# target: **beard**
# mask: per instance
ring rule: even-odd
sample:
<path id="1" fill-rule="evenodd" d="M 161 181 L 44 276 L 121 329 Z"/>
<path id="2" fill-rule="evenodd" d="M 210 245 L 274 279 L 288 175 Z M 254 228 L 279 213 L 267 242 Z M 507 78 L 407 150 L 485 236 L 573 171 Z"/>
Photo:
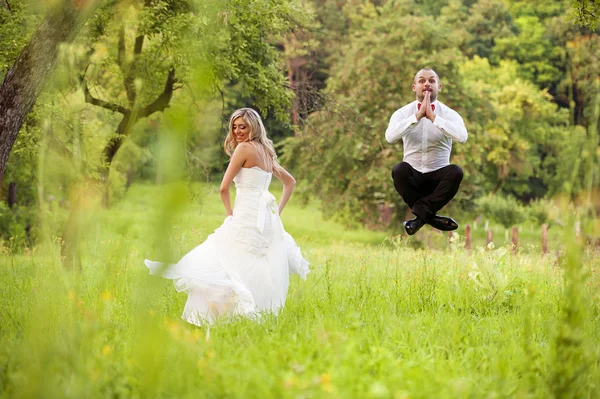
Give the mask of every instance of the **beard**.
<path id="1" fill-rule="evenodd" d="M 436 101 L 437 99 L 437 94 L 432 91 L 429 91 L 430 95 L 430 102 L 432 103 Z M 418 101 L 421 103 L 424 101 L 425 94 L 427 91 L 428 90 L 423 90 L 420 95 L 417 96 Z"/>

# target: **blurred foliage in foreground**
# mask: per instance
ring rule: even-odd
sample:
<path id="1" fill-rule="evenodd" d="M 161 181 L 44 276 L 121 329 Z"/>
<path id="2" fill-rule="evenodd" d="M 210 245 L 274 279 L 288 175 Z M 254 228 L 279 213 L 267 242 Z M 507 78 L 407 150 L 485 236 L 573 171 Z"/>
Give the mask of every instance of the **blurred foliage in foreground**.
<path id="1" fill-rule="evenodd" d="M 23 254 L 1 254 L 0 265 L 0 397 L 92 398 L 112 396 L 131 397 L 269 397 L 294 398 L 300 396 L 346 398 L 432 397 L 441 398 L 472 397 L 593 397 L 599 388 L 600 282 L 598 248 L 585 251 L 572 233 L 572 218 L 563 231 L 552 229 L 552 255 L 541 258 L 539 247 L 514 254 L 498 238 L 496 250 L 487 250 L 479 243 L 469 255 L 458 242 L 450 243 L 448 252 L 410 249 L 415 237 L 386 239 L 386 233 L 350 229 L 321 217 L 315 206 L 304 208 L 292 201 L 282 216 L 287 229 L 296 239 L 313 270 L 305 282 L 293 277 L 286 306 L 278 317 L 265 316 L 260 322 L 241 319 L 219 324 L 210 329 L 192 326 L 179 319 L 186 294 L 176 293 L 171 282 L 148 274 L 142 261 L 147 256 L 177 259 L 207 237 L 224 219 L 217 187 L 193 186 L 191 191 L 179 183 L 161 185 L 133 185 L 123 201 L 87 216 L 85 238 L 80 241 L 82 269 L 64 269 L 58 238 Z"/>

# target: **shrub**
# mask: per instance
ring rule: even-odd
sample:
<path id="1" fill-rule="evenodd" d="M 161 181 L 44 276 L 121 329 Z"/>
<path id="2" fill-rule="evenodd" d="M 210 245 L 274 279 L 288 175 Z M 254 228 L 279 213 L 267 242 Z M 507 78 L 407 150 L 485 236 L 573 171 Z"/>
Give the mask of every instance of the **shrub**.
<path id="1" fill-rule="evenodd" d="M 542 199 L 538 199 L 531 202 L 527 207 L 526 212 L 527 210 L 528 219 L 540 226 L 543 224 L 548 223 L 550 219 L 549 212 L 549 203 Z"/>
<path id="2" fill-rule="evenodd" d="M 496 194 L 497 195 L 489 195 L 484 197 L 480 197 L 476 202 L 479 212 L 488 218 L 502 225 L 506 228 L 519 224 L 526 220 L 527 216 L 527 212 L 522 204 L 512 196 L 504 196 Z"/>
<path id="3" fill-rule="evenodd" d="M 10 209 L 5 202 L 0 202 L 0 242 L 5 241 L 3 245 L 8 247 L 13 251 L 20 251 L 27 247 L 31 247 L 33 242 L 30 231 L 33 225 L 35 217 L 35 208 L 17 205 Z"/>

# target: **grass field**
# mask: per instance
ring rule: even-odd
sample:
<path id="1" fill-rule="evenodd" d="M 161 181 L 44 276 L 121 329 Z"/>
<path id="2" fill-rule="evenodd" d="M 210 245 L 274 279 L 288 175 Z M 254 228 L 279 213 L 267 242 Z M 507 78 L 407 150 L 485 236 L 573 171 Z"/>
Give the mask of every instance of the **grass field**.
<path id="1" fill-rule="evenodd" d="M 148 275 L 143 258 L 176 259 L 204 240 L 223 221 L 224 211 L 214 187 L 194 186 L 194 200 L 185 186 L 164 187 L 134 185 L 125 199 L 107 211 L 97 211 L 82 217 L 79 246 L 82 270 L 68 270 L 62 265 L 58 240 L 50 240 L 25 254 L 3 254 L 0 263 L 0 398 L 181 398 L 600 398 L 600 252 L 592 249 L 584 250 L 566 229 L 552 232 L 553 255 L 541 258 L 535 229 L 524 229 L 524 249 L 514 256 L 501 241 L 493 251 L 482 249 L 480 229 L 475 231 L 478 239 L 471 254 L 463 250 L 461 240 L 449 244 L 441 233 L 424 232 L 419 240 L 439 243 L 436 250 L 412 249 L 414 238 L 390 237 L 388 233 L 353 230 L 323 219 L 315 206 L 303 208 L 292 202 L 283 214 L 284 223 L 312 265 L 307 281 L 292 277 L 287 305 L 279 317 L 265 316 L 258 322 L 242 319 L 219 323 L 210 329 L 191 326 L 179 319 L 187 295 L 176 293 L 170 281 Z"/>

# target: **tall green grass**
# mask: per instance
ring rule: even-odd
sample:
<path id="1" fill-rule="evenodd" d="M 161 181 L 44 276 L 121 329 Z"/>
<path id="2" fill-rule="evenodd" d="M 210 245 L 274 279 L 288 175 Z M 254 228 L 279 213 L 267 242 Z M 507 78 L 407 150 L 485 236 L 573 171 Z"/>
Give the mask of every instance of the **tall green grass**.
<path id="1" fill-rule="evenodd" d="M 169 397 L 210 398 L 230 397 L 251 398 L 309 397 L 358 398 L 534 398 L 563 397 L 592 398 L 600 396 L 600 304 L 598 271 L 600 254 L 584 247 L 574 239 L 558 256 L 541 257 L 536 250 L 513 255 L 506 246 L 490 251 L 480 247 L 467 254 L 459 243 L 446 244 L 447 251 L 412 250 L 410 240 L 380 232 L 350 231 L 330 221 L 324 221 L 316 207 L 301 208 L 292 201 L 283 214 L 284 223 L 312 265 L 307 282 L 293 276 L 285 309 L 276 317 L 267 315 L 259 322 L 243 319 L 224 321 L 209 329 L 190 326 L 179 318 L 187 296 L 175 292 L 171 282 L 149 275 L 142 262 L 145 257 L 177 259 L 206 238 L 222 221 L 225 215 L 215 190 L 209 186 L 138 186 L 133 186 L 124 200 L 107 211 L 97 211 L 87 219 L 80 243 L 81 270 L 64 268 L 58 239 L 51 240 L 24 255 L 5 253 L 0 261 L 0 397 L 21 398 Z M 180 201 L 173 205 L 172 193 L 178 193 Z"/>

